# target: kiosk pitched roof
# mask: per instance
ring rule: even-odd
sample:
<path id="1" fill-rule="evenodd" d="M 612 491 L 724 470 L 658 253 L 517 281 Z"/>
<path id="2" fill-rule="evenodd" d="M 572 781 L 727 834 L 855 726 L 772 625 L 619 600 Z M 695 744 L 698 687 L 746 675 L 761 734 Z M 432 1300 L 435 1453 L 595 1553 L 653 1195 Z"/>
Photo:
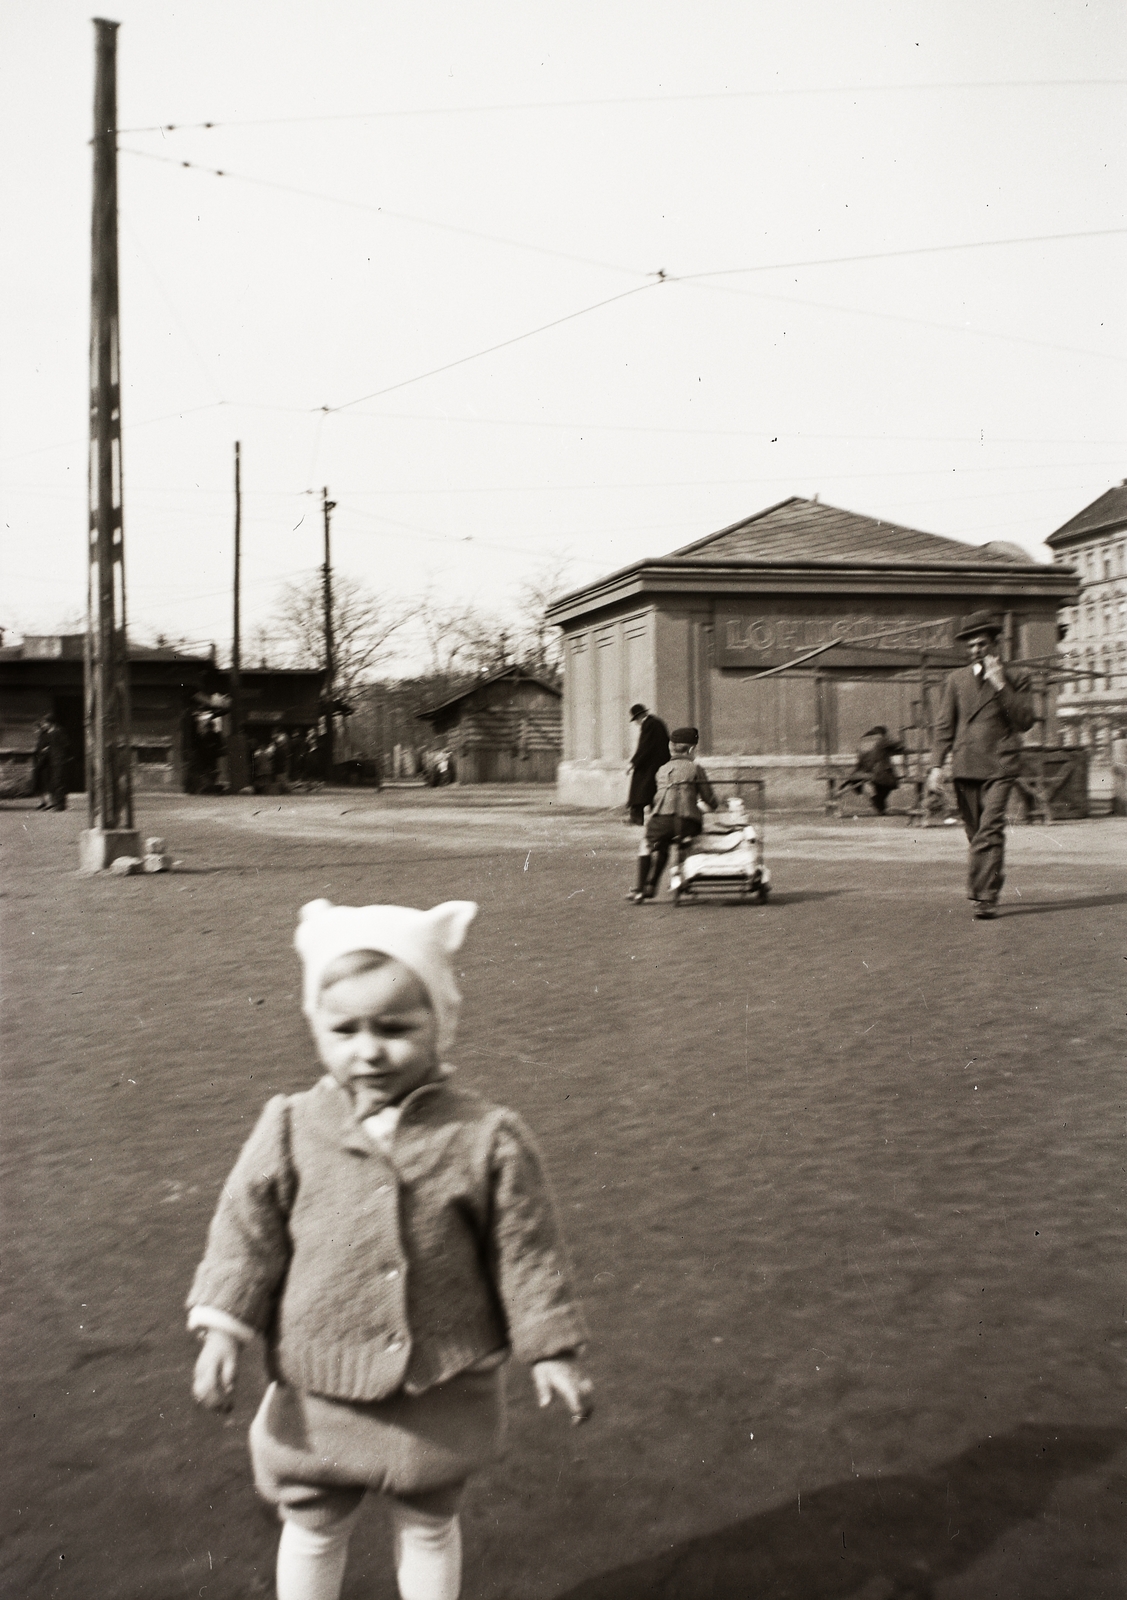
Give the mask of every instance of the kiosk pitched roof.
<path id="1" fill-rule="evenodd" d="M 1026 562 L 1031 559 L 1019 551 L 1002 553 L 998 546 L 980 547 L 798 497 L 791 498 L 671 553 L 670 559 L 709 562 L 740 561 L 754 562 L 878 564 L 924 563 L 981 565 L 983 561 Z"/>

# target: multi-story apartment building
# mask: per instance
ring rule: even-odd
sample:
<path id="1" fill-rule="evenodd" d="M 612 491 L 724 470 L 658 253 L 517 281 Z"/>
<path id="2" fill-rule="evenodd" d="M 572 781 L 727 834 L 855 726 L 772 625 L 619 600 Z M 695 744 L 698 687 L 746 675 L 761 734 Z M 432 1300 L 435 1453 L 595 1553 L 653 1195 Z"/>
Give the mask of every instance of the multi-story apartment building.
<path id="1" fill-rule="evenodd" d="M 1074 568 L 1082 586 L 1075 604 L 1061 609 L 1060 620 L 1065 633 L 1059 647 L 1060 663 L 1070 674 L 1060 688 L 1057 711 L 1065 740 L 1088 746 L 1095 764 L 1108 767 L 1123 756 L 1122 740 L 1127 740 L 1127 479 L 1105 493 L 1047 538 L 1057 564 Z"/>

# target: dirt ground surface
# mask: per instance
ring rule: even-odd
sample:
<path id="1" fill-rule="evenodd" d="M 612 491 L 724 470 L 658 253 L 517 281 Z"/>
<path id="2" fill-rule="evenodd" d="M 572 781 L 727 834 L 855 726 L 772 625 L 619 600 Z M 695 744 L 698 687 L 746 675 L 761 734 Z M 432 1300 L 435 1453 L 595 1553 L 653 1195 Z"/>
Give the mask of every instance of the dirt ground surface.
<path id="1" fill-rule="evenodd" d="M 260 1364 L 249 1362 L 229 1420 L 193 1408 L 183 1301 L 221 1183 L 267 1096 L 308 1086 L 318 1074 L 301 1017 L 292 931 L 302 901 L 481 902 L 464 954 L 465 1011 L 456 1057 L 464 1081 L 525 1114 L 546 1151 L 590 1323 L 599 1408 L 583 1429 L 535 1408 L 524 1370 L 509 1373 L 509 1453 L 471 1484 L 464 1507 L 467 1600 L 1116 1600 L 1127 1592 L 1123 1021 L 1127 1004 L 1127 820 L 1111 819 L 1014 831 L 1002 916 L 974 924 L 963 896 L 965 844 L 958 829 L 909 830 L 900 822 L 770 818 L 767 849 L 777 889 L 769 905 L 627 905 L 636 835 L 607 814 L 560 811 L 542 791 L 402 791 L 252 799 L 144 797 L 139 827 L 167 839 L 180 867 L 164 877 L 77 876 L 81 801 L 63 815 L 2 807 L 6 1042 L 3 1094 L 5 1481 L 0 1594 L 42 1600 L 240 1600 L 271 1595 L 276 1523 L 251 1486 L 244 1436 L 262 1387 Z M 344 1595 L 389 1600 L 396 1594 L 380 1505 L 368 1505 L 355 1538 Z"/>

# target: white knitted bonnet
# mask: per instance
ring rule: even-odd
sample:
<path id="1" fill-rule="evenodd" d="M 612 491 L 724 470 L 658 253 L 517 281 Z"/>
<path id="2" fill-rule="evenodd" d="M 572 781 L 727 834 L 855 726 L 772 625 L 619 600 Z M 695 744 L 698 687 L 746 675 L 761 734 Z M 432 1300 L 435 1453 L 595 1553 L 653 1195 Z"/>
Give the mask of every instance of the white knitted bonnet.
<path id="1" fill-rule="evenodd" d="M 324 972 L 338 958 L 364 949 L 380 952 L 401 962 L 419 978 L 429 995 L 437 1021 L 437 1049 L 441 1060 L 453 1042 L 461 999 L 450 958 L 461 946 L 478 907 L 473 901 L 449 901 L 425 911 L 395 905 L 339 906 L 323 898 L 304 904 L 293 942 L 304 964 L 303 1010 L 311 1016 L 317 1007 Z"/>

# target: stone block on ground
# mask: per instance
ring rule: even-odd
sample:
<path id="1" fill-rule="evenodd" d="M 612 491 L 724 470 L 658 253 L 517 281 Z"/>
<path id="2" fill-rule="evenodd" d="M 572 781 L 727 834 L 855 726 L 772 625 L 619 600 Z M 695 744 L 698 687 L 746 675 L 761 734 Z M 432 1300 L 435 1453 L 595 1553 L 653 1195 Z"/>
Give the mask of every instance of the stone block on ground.
<path id="1" fill-rule="evenodd" d="M 140 858 L 129 856 L 118 856 L 111 862 L 108 870 L 115 875 L 134 875 L 140 872 L 142 868 L 142 862 Z"/>
<path id="2" fill-rule="evenodd" d="M 161 852 L 152 852 L 145 855 L 142 862 L 142 868 L 145 873 L 155 873 L 169 871 L 172 865 L 172 855 Z"/>
<path id="3" fill-rule="evenodd" d="M 80 871 L 89 873 L 106 870 L 116 858 L 127 857 L 136 858 L 140 856 L 140 838 L 136 829 L 112 829 L 92 828 L 82 830 L 79 837 Z"/>

